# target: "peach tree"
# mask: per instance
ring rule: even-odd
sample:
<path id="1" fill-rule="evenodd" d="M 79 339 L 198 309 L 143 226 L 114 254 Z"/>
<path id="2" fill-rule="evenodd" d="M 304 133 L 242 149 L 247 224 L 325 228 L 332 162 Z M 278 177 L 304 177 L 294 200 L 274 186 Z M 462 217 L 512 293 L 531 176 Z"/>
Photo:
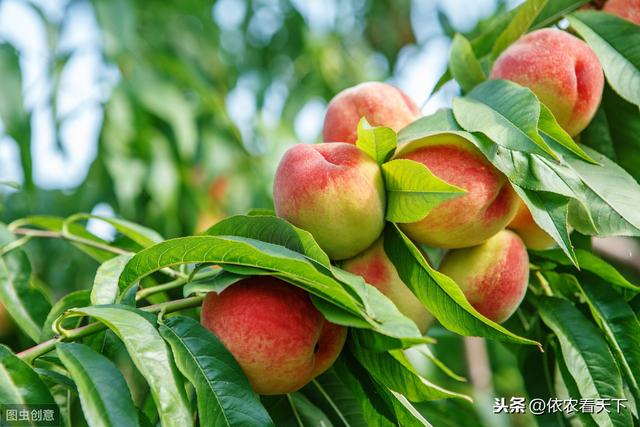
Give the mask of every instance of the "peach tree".
<path id="1" fill-rule="evenodd" d="M 534 417 L 540 426 L 637 426 L 640 397 L 640 285 L 593 251 L 591 237 L 640 236 L 640 192 L 637 154 L 640 123 L 640 29 L 636 2 L 621 9 L 611 0 L 600 10 L 577 10 L 585 1 L 530 0 L 497 17 L 477 37 L 454 36 L 448 69 L 435 89 L 454 79 L 462 90 L 449 107 L 427 116 L 400 90 L 382 83 L 364 83 L 338 94 L 327 108 L 321 144 L 296 144 L 283 156 L 274 179 L 274 210 L 257 210 L 223 219 L 198 235 L 167 239 L 148 227 L 127 220 L 80 213 L 69 217 L 31 215 L 0 227 L 0 336 L 18 328 L 23 337 L 17 348 L 0 345 L 0 409 L 51 407 L 66 425 L 341 426 L 459 426 L 477 422 L 455 408 L 467 408 L 473 397 L 449 385 L 465 380 L 447 365 L 461 355 L 437 349 L 443 345 L 435 331 L 502 342 L 516 359 L 528 398 L 548 400 L 565 395 L 577 401 L 625 401 L 622 411 L 550 411 Z M 36 238 L 64 239 L 100 264 L 92 285 L 52 303 L 44 294 L 24 245 Z M 118 234 L 107 242 L 86 229 L 87 220 L 106 221 Z M 426 362 L 437 369 L 445 384 L 418 367 Z"/>

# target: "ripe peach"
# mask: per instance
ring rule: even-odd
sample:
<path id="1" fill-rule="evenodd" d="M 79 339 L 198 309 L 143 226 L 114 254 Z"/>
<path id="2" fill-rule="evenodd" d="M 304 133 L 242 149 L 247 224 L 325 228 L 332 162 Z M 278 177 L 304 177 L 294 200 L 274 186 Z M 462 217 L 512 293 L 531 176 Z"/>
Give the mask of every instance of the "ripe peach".
<path id="1" fill-rule="evenodd" d="M 507 227 L 516 232 L 524 242 L 527 248 L 537 250 L 545 250 L 555 245 L 554 239 L 535 223 L 531 213 L 524 202 L 520 201 L 517 213 Z"/>
<path id="2" fill-rule="evenodd" d="M 314 306 L 308 294 L 301 289 L 273 277 L 259 276 L 241 280 L 218 294 L 214 292 L 208 293 L 202 306 L 201 323 L 221 340 L 240 365 L 256 393 L 267 395 L 291 393 L 299 389 L 331 366 L 341 351 L 346 338 L 346 328 L 328 322 Z"/>
<path id="3" fill-rule="evenodd" d="M 603 7 L 603 11 L 616 15 L 633 23 L 640 26 L 640 0 L 608 0 Z"/>
<path id="4" fill-rule="evenodd" d="M 385 213 L 385 193 L 380 167 L 366 154 L 353 145 L 344 143 L 312 144 L 297 144 L 286 152 L 279 165 L 276 173 L 273 192 L 276 214 L 297 226 L 310 232 L 322 248 L 334 260 L 346 259 L 354 256 L 372 244 L 382 232 Z"/>
<path id="5" fill-rule="evenodd" d="M 469 248 L 453 250 L 446 254 L 440 266 L 440 271 L 455 280 L 471 304 L 478 311 L 486 317 L 496 322 L 501 323 L 510 317 L 518 307 L 524 297 L 527 288 L 529 272 L 529 263 L 528 256 L 524 243 L 516 234 L 508 230 L 504 230 L 482 244 Z"/>
<path id="6" fill-rule="evenodd" d="M 424 334 L 434 319 L 424 306 L 401 279 L 393 264 L 384 251 L 383 238 L 381 237 L 374 244 L 361 254 L 342 263 L 342 268 L 352 273 L 362 276 L 366 282 L 374 286 L 390 299 L 402 313 L 414 321 L 420 330 Z"/>
<path id="7" fill-rule="evenodd" d="M 336 95 L 329 103 L 323 126 L 323 141 L 328 142 L 340 142 L 355 143 L 357 138 L 357 126 L 361 118 L 365 117 L 371 126 L 386 126 L 398 131 L 421 116 L 419 109 L 415 102 L 399 89 L 391 85 L 380 82 L 366 82 L 344 90 Z"/>
<path id="8" fill-rule="evenodd" d="M 505 50 L 497 59 L 491 71 L 490 78 L 511 80 L 532 90 L 543 104 L 549 108 L 560 125 L 572 136 L 577 135 L 587 126 L 593 117 L 601 100 L 604 82 L 602 67 L 596 55 L 586 43 L 566 32 L 556 29 L 547 28 L 538 30 L 524 36 Z"/>
<path id="9" fill-rule="evenodd" d="M 433 174 L 449 183 L 465 189 L 468 193 L 444 202 L 437 206 L 422 220 L 412 223 L 400 224 L 401 229 L 411 238 L 420 243 L 443 248 L 458 248 L 476 245 L 486 240 L 504 228 L 512 219 L 516 212 L 518 199 L 507 178 L 490 163 L 475 146 L 461 137 L 449 134 L 441 134 L 410 143 L 400 148 L 395 158 L 409 159 L 425 164 Z"/>

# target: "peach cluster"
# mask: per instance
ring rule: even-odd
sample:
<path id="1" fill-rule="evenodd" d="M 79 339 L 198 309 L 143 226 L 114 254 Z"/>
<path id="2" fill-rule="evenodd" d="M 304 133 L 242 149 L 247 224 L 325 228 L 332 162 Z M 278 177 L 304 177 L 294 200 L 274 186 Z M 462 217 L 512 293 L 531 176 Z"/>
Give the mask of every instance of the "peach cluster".
<path id="1" fill-rule="evenodd" d="M 383 293 L 424 333 L 433 321 L 432 316 L 399 275 L 384 249 L 382 233 L 385 225 L 386 193 L 380 165 L 356 146 L 358 124 L 363 116 L 372 126 L 386 126 L 398 131 L 420 117 L 420 110 L 412 100 L 398 88 L 384 83 L 368 82 L 344 90 L 329 103 L 323 127 L 323 144 L 296 144 L 285 153 L 276 171 L 273 192 L 276 214 L 296 226 L 309 232 L 331 259 L 344 269 L 360 276 Z M 536 223 L 527 207 L 518 197 L 507 178 L 489 162 L 475 146 L 462 137 L 443 133 L 397 147 L 394 158 L 411 160 L 426 166 L 436 177 L 465 190 L 463 194 L 439 204 L 420 220 L 398 225 L 415 244 L 447 249 L 438 270 L 455 280 L 468 300 L 479 313 L 496 322 L 503 322 L 515 312 L 524 297 L 528 285 L 529 267 L 527 248 L 546 249 L 555 243 Z M 313 305 L 306 291 L 272 277 L 259 276 L 245 279 L 220 293 L 208 294 L 202 309 L 202 323 L 218 336 L 239 362 L 254 389 L 261 394 L 287 393 L 299 389 L 330 366 L 340 352 L 345 341 L 346 329 L 328 322 Z M 602 70 L 596 56 L 583 41 L 561 30 L 543 29 L 524 36 L 501 54 L 494 65 L 489 78 L 511 80 L 532 90 L 553 113 L 561 126 L 571 135 L 576 135 L 588 125 L 599 104 L 604 83 Z"/>

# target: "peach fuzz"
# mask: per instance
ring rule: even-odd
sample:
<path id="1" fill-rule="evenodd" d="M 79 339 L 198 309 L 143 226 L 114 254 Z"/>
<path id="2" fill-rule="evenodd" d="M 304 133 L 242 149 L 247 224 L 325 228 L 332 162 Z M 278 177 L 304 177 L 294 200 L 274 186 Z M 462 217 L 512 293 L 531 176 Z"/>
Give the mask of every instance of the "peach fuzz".
<path id="1" fill-rule="evenodd" d="M 465 189 L 467 193 L 439 204 L 422 220 L 412 223 L 399 224 L 401 229 L 413 240 L 431 246 L 445 248 L 458 248 L 476 245 L 486 240 L 506 227 L 516 213 L 518 198 L 506 177 L 491 164 L 475 146 L 463 138 L 452 134 L 440 134 L 405 144 L 399 150 L 395 158 L 410 159 L 423 164 L 436 176 L 449 183 Z"/>
<path id="2" fill-rule="evenodd" d="M 344 90 L 336 95 L 329 103 L 326 114 L 323 127 L 323 141 L 328 142 L 340 142 L 355 143 L 357 138 L 357 126 L 361 118 L 365 117 L 371 126 L 386 126 L 398 131 L 421 116 L 420 110 L 413 100 L 402 91 L 394 86 L 380 82 L 366 82 Z"/>
<path id="3" fill-rule="evenodd" d="M 596 55 L 586 43 L 570 34 L 561 30 L 548 28 L 532 32 L 524 36 L 510 46 L 497 58 L 489 78 L 510 80 L 528 88 L 533 91 L 542 103 L 550 109 L 558 122 L 570 135 L 575 136 L 587 126 L 593 117 L 601 100 L 604 83 L 604 77 L 601 65 Z"/>
<path id="4" fill-rule="evenodd" d="M 608 0 L 605 4 L 602 10 L 605 12 L 612 14 L 627 20 L 637 25 L 640 25 L 640 0 Z"/>
<path id="5" fill-rule="evenodd" d="M 498 323 L 505 321 L 515 312 L 525 295 L 527 287 L 529 274 L 529 263 L 528 256 L 524 243 L 516 234 L 508 230 L 503 230 L 481 245 L 463 249 L 453 250 L 446 254 L 438 270 L 455 280 L 460 287 L 469 302 L 475 309 L 486 317 Z"/>
<path id="6" fill-rule="evenodd" d="M 276 214 L 297 226 L 310 232 L 321 247 L 331 259 L 340 260 L 352 257 L 370 246 L 380 235 L 384 226 L 385 208 L 385 193 L 381 171 L 376 162 L 354 145 L 344 143 L 314 144 L 296 144 L 285 153 L 276 171 L 273 193 Z"/>
<path id="7" fill-rule="evenodd" d="M 513 220 L 509 223 L 508 228 L 516 232 L 524 242 L 527 248 L 535 250 L 543 250 L 548 249 L 554 246 L 555 242 L 552 237 L 536 224 L 530 211 L 524 202 L 520 201 L 518 210 Z"/>
<path id="8" fill-rule="evenodd" d="M 433 321 L 432 315 L 426 310 L 424 306 L 402 280 L 399 276 L 397 271 L 385 252 L 382 236 L 370 248 L 353 258 L 343 262 L 341 267 L 349 272 L 362 276 L 366 282 L 374 286 L 392 301 L 401 312 L 415 322 L 420 331 L 424 334 Z"/>
<path id="9" fill-rule="evenodd" d="M 218 294 L 212 292 L 207 294 L 202 307 L 201 323 L 221 340 L 240 365 L 256 393 L 265 395 L 282 394 L 296 391 L 329 368 L 338 356 L 346 339 L 347 329 L 328 322 L 314 306 L 307 292 L 274 277 L 260 276 L 241 280 Z"/>

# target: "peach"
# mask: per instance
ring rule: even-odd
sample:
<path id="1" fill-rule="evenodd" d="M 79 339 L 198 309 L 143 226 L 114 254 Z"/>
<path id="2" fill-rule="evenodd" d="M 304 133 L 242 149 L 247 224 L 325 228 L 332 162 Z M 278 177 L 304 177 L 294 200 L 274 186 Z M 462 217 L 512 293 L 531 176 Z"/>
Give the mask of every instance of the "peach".
<path id="1" fill-rule="evenodd" d="M 439 270 L 456 281 L 470 303 L 475 309 L 486 317 L 498 323 L 504 322 L 515 312 L 523 299 L 527 288 L 529 273 L 529 264 L 528 255 L 523 241 L 514 233 L 508 230 L 504 230 L 494 236 L 483 244 L 469 248 L 453 250 L 446 254 L 440 266 Z"/>
<path id="2" fill-rule="evenodd" d="M 385 207 L 385 192 L 381 171 L 376 162 L 354 145 L 345 143 L 313 144 L 299 144 L 294 146 L 285 153 L 276 171 L 273 193 L 276 214 L 297 226 L 310 232 L 321 247 L 331 259 L 338 260 L 346 259 L 354 256 L 372 244 L 381 233 L 384 225 Z"/>
<path id="3" fill-rule="evenodd" d="M 328 322 L 314 306 L 307 292 L 274 277 L 260 276 L 244 279 L 219 293 L 212 292 L 208 293 L 202 306 L 201 323 L 221 340 L 240 365 L 253 388 L 259 394 L 270 395 L 294 392 L 328 369 L 339 355 L 346 338 L 346 328 Z"/>
<path id="4" fill-rule="evenodd" d="M 412 223 L 399 224 L 402 230 L 415 241 L 431 246 L 446 248 L 458 248 L 472 246 L 481 243 L 505 228 L 516 214 L 518 198 L 506 177 L 491 164 L 475 146 L 463 138 L 452 134 L 440 134 L 401 146 L 395 158 L 409 159 L 424 164 L 433 174 L 449 183 L 465 189 L 467 193 L 439 204 L 422 220 Z"/>
<path id="5" fill-rule="evenodd" d="M 640 26 L 640 0 L 608 0 L 603 7 L 603 11 L 609 13 L 616 15 L 633 23 Z"/>
<path id="6" fill-rule="evenodd" d="M 556 29 L 546 28 L 529 33 L 507 48 L 498 58 L 493 67 L 489 78 L 510 80 L 531 89 L 543 104 L 549 108 L 558 122 L 570 135 L 575 136 L 587 126 L 595 114 L 601 100 L 604 83 L 602 67 L 596 55 L 586 43 L 566 32 Z"/>
<path id="7" fill-rule="evenodd" d="M 366 282 L 374 286 L 392 301 L 403 314 L 415 322 L 420 331 L 424 334 L 433 321 L 433 317 L 402 280 L 399 276 L 397 271 L 385 252 L 382 237 L 361 254 L 342 263 L 342 268 L 354 274 L 362 276 Z"/>
<path id="8" fill-rule="evenodd" d="M 340 142 L 355 143 L 357 138 L 357 126 L 361 118 L 365 117 L 370 125 L 391 127 L 396 132 L 417 119 L 421 114 L 419 109 L 415 102 L 399 89 L 391 85 L 380 82 L 366 82 L 344 90 L 336 95 L 329 103 L 324 122 L 323 131 L 323 141 L 328 142 Z"/>
<path id="9" fill-rule="evenodd" d="M 555 242 L 553 238 L 535 223 L 531 213 L 524 202 L 520 201 L 517 213 L 507 227 L 516 232 L 524 242 L 527 248 L 535 250 L 544 250 L 554 246 Z"/>

